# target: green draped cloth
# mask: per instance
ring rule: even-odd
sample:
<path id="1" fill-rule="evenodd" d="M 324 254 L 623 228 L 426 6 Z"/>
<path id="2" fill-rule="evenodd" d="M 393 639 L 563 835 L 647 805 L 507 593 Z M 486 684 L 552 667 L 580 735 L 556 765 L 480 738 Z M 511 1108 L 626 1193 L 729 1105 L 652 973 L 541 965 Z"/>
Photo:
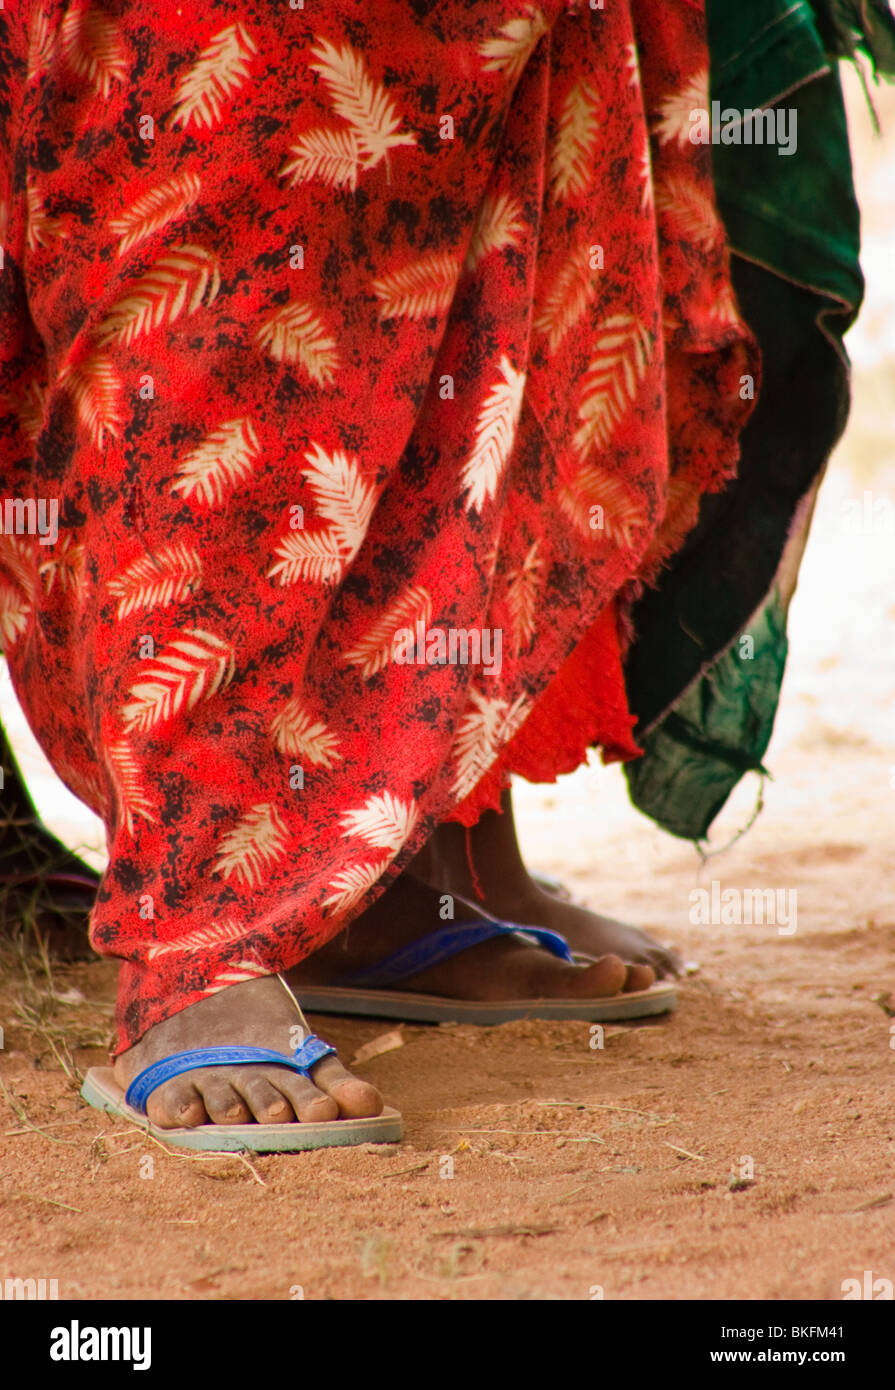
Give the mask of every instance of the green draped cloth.
<path id="1" fill-rule="evenodd" d="M 743 435 L 739 475 L 722 493 L 704 498 L 698 524 L 656 587 L 633 608 L 635 638 L 625 663 L 628 692 L 644 757 L 625 764 L 632 803 L 676 836 L 700 841 L 740 778 L 749 770 L 760 772 L 776 715 L 787 652 L 786 616 L 814 499 L 828 456 L 844 429 L 850 403 L 849 362 L 842 340 L 862 303 L 864 284 L 859 262 L 859 218 L 837 60 L 863 50 L 883 75 L 895 74 L 895 23 L 887 4 L 836 0 L 754 0 L 742 7 L 725 0 L 708 0 L 711 99 L 739 111 L 780 104 L 797 112 L 797 147 L 793 154 L 779 155 L 775 145 L 712 145 L 717 200 L 731 246 L 733 286 L 762 353 L 762 383 L 755 409 Z"/>

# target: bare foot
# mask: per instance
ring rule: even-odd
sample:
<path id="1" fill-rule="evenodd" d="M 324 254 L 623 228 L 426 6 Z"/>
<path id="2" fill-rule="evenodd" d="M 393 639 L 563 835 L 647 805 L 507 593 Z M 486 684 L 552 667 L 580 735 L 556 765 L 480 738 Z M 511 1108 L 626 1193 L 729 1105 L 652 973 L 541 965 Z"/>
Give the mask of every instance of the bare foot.
<path id="1" fill-rule="evenodd" d="M 313 1081 L 283 1066 L 262 1064 L 204 1067 L 185 1073 L 157 1087 L 148 1097 L 147 1114 L 152 1123 L 162 1128 L 218 1124 L 317 1122 L 380 1115 L 384 1105 L 377 1088 L 349 1073 L 335 1055 L 322 1058 L 312 1069 Z M 227 1044 L 269 1048 L 290 1055 L 301 1041 L 297 1024 L 306 1036 L 310 1030 L 280 979 L 271 976 L 234 985 L 185 1009 L 150 1029 L 134 1046 L 115 1060 L 114 1077 L 123 1090 L 146 1067 L 173 1054 L 195 1048 Z"/>
<path id="2" fill-rule="evenodd" d="M 625 989 L 642 989 L 643 969 L 650 969 L 659 978 L 682 973 L 683 961 L 674 950 L 662 945 L 643 930 L 602 915 L 544 889 L 528 873 L 517 843 L 510 792 L 503 796 L 504 813 L 486 812 L 469 832 L 457 823 L 443 823 L 411 864 L 412 873 L 443 893 L 454 893 L 478 905 L 485 912 L 503 920 L 555 930 L 565 937 L 574 953 L 595 960 L 608 954 L 617 956 L 629 964 L 633 972 Z"/>
<path id="3" fill-rule="evenodd" d="M 618 955 L 608 954 L 589 964 L 573 964 L 550 954 L 547 950 L 516 937 L 503 936 L 477 944 L 392 986 L 396 992 L 407 990 L 472 1001 L 600 998 L 649 987 L 656 977 L 650 967 L 626 965 Z M 376 965 L 389 955 L 452 923 L 442 917 L 443 895 L 406 872 L 342 934 L 286 974 L 299 996 L 303 985 L 337 985 L 352 974 Z M 454 899 L 454 923 L 487 920 L 473 905 Z"/>

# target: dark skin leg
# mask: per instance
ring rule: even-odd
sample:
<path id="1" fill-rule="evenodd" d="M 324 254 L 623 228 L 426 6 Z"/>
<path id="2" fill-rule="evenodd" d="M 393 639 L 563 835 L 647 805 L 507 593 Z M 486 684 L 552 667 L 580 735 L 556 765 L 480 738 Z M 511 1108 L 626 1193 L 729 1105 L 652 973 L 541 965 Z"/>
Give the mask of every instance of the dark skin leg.
<path id="1" fill-rule="evenodd" d="M 522 858 L 516 834 L 510 790 L 502 796 L 503 814 L 488 810 L 468 833 L 461 824 L 450 822 L 442 824 L 410 866 L 413 873 L 443 893 L 454 892 L 473 901 L 490 914 L 505 920 L 551 928 L 564 935 L 573 951 L 595 959 L 611 953 L 630 963 L 651 967 L 659 978 L 681 973 L 681 957 L 640 930 L 567 901 L 541 888 L 529 873 Z M 469 864 L 470 856 L 475 869 L 475 880 Z"/>
<path id="2" fill-rule="evenodd" d="M 503 813 L 487 812 L 469 832 L 455 822 L 441 825 L 411 865 L 412 873 L 443 893 L 452 892 L 478 905 L 490 914 L 522 924 L 548 927 L 563 933 L 573 950 L 596 960 L 611 953 L 631 964 L 651 967 L 659 978 L 681 972 L 681 958 L 639 929 L 594 913 L 545 890 L 530 876 L 523 862 L 516 835 L 510 790 L 503 793 Z M 4 730 L 0 724 L 0 765 L 4 771 L 3 803 L 5 818 L 0 824 L 0 878 L 57 871 L 100 879 L 42 825 L 17 765 Z M 0 934 L 9 934 L 21 920 L 34 921 L 53 953 L 65 959 L 88 958 L 92 953 L 87 937 L 87 923 L 95 892 L 87 886 L 35 883 L 5 888 L 0 880 Z M 625 984 L 627 989 L 644 987 L 640 971 Z M 470 853 L 475 867 L 475 880 L 469 866 Z"/>
<path id="3" fill-rule="evenodd" d="M 503 796 L 504 813 L 487 812 L 469 832 L 454 822 L 442 824 L 412 864 L 412 874 L 442 893 L 452 893 L 492 915 L 523 924 L 549 927 L 563 934 L 575 952 L 602 963 L 602 985 L 614 976 L 604 957 L 618 957 L 631 967 L 621 988 L 629 992 L 649 985 L 648 968 L 659 978 L 680 972 L 681 959 L 639 929 L 599 915 L 544 890 L 528 873 L 521 856 L 515 829 L 510 791 Z M 0 764 L 3 768 L 5 821 L 0 824 L 0 876 L 45 875 L 53 871 L 100 879 L 42 825 L 0 724 Z M 33 882 L 11 887 L 0 885 L 0 931 L 10 932 L 21 921 L 34 921 L 53 953 L 68 959 L 88 958 L 92 953 L 87 938 L 87 920 L 95 891 L 87 886 Z M 457 997 L 483 998 L 465 968 L 460 971 L 466 986 L 457 990 Z M 434 930 L 441 920 L 435 912 L 427 930 Z M 390 950 L 383 937 L 380 957 Z M 454 966 L 449 973 L 454 980 L 460 966 Z"/>
<path id="4" fill-rule="evenodd" d="M 315 1122 L 378 1115 L 384 1105 L 378 1089 L 348 1072 L 335 1055 L 322 1059 L 312 1070 L 312 1081 L 287 1068 L 263 1064 L 199 1068 L 165 1083 L 152 1092 L 147 1103 L 147 1117 L 160 1128 L 191 1127 L 211 1123 L 226 1124 Z M 178 1052 L 195 1048 L 234 1043 L 292 1053 L 299 1040 L 292 1031 L 304 1020 L 278 977 L 271 976 L 234 985 L 196 1003 L 151 1028 L 136 1044 L 117 1058 L 113 1074 L 123 1090 L 144 1067 Z"/>
<path id="5" fill-rule="evenodd" d="M 149 1119 L 162 1128 L 205 1124 L 294 1123 L 380 1114 L 383 1101 L 376 1088 L 349 1073 L 334 1056 L 317 1063 L 310 1081 L 274 1064 L 196 1069 L 159 1086 L 146 1104 Z M 484 942 L 395 986 L 396 992 L 406 989 L 456 998 L 481 1000 L 565 998 L 593 999 L 648 986 L 655 976 L 649 967 L 628 966 L 613 953 L 589 964 L 571 964 L 515 937 Z M 302 1017 L 278 976 L 237 984 L 185 1009 L 152 1028 L 115 1062 L 114 1073 L 123 1090 L 146 1065 L 183 1050 L 225 1043 L 261 1046 L 288 1053 L 297 1045 L 291 1033 Z M 359 918 L 333 940 L 283 976 L 300 1001 L 302 984 L 337 983 L 340 977 L 375 962 L 444 924 L 441 894 L 406 872 Z M 477 909 L 456 900 L 454 921 L 475 919 Z"/>
<path id="6" fill-rule="evenodd" d="M 628 966 L 612 952 L 586 964 L 569 963 L 519 939 L 506 937 L 481 943 L 392 986 L 397 994 L 404 990 L 466 1000 L 487 1001 L 558 998 L 591 999 L 647 988 L 656 978 L 650 966 Z M 442 916 L 443 895 L 406 871 L 363 915 L 350 924 L 347 930 L 286 974 L 299 999 L 303 985 L 337 984 L 351 973 L 370 966 L 451 922 Z M 454 922 L 475 920 L 481 915 L 475 905 L 453 898 Z"/>

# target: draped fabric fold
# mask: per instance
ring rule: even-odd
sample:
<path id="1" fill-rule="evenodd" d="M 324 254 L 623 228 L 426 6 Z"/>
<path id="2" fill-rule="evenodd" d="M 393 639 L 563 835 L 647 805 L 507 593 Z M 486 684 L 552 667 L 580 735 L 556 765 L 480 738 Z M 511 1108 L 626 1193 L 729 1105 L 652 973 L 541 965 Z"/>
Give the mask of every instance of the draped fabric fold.
<path id="1" fill-rule="evenodd" d="M 230 984 L 291 966 L 335 934 L 399 873 L 441 820 L 475 820 L 514 768 L 542 781 L 575 765 L 595 738 L 615 757 L 636 754 L 622 672 L 627 608 L 695 523 L 701 497 L 732 477 L 759 356 L 735 306 L 707 148 L 690 142 L 691 110 L 707 103 L 707 55 L 702 8 L 682 0 L 635 0 L 596 10 L 559 1 L 335 2 L 297 10 L 275 3 L 143 11 L 120 0 L 23 5 L 4 11 L 0 68 L 6 82 L 2 398 L 2 497 L 19 500 L 22 522 L 0 535 L 0 625 L 14 684 L 36 735 L 63 781 L 105 820 L 110 858 L 90 927 L 97 950 L 120 957 L 119 1048 L 168 1015 Z M 58 536 L 37 524 L 57 502 Z"/>
<path id="2" fill-rule="evenodd" d="M 884 0 L 860 8 L 827 0 L 757 0 L 745 9 L 721 0 L 708 0 L 711 95 L 721 108 L 783 107 L 798 140 L 790 156 L 780 157 L 773 145 L 713 145 L 714 188 L 732 254 L 732 277 L 739 306 L 762 352 L 762 388 L 754 412 L 743 431 L 738 471 L 719 494 L 702 496 L 698 522 L 653 589 L 643 594 L 630 615 L 636 637 L 626 653 L 625 681 L 644 757 L 625 765 L 632 801 L 666 830 L 694 841 L 702 838 L 745 771 L 761 772 L 776 716 L 787 655 L 786 620 L 818 490 L 829 455 L 844 429 L 850 406 L 850 369 L 843 336 L 853 323 L 863 301 L 864 283 L 859 261 L 860 215 L 853 184 L 848 130 L 835 58 L 861 49 L 890 81 L 895 75 L 895 19 Z"/>

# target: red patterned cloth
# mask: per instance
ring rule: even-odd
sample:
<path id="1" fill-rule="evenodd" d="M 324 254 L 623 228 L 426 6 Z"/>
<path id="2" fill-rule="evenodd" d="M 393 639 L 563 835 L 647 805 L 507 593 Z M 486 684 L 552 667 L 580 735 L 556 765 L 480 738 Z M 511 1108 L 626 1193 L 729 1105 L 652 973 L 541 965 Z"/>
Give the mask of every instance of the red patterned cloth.
<path id="1" fill-rule="evenodd" d="M 110 859 L 91 924 L 96 950 L 120 957 L 119 1049 L 170 1014 L 230 984 L 291 966 L 334 935 L 398 874 L 442 819 L 475 820 L 514 769 L 542 781 L 574 766 L 595 739 L 613 756 L 635 755 L 619 660 L 619 622 L 629 599 L 693 525 L 700 495 L 731 476 L 747 405 L 739 381 L 758 364 L 732 299 L 706 148 L 689 143 L 689 110 L 706 102 L 707 57 L 701 6 L 679 0 L 616 0 L 603 11 L 555 0 L 335 0 L 294 10 L 280 0 L 144 8 L 124 0 L 8 0 L 0 18 L 6 194 L 0 287 L 2 499 L 59 500 L 58 538 L 7 521 L 0 543 L 0 624 L 14 683 L 35 734 L 64 782 L 105 820 Z M 436 662 L 452 630 L 501 638 L 500 663 Z M 422 659 L 399 660 L 396 633 L 422 634 Z"/>

